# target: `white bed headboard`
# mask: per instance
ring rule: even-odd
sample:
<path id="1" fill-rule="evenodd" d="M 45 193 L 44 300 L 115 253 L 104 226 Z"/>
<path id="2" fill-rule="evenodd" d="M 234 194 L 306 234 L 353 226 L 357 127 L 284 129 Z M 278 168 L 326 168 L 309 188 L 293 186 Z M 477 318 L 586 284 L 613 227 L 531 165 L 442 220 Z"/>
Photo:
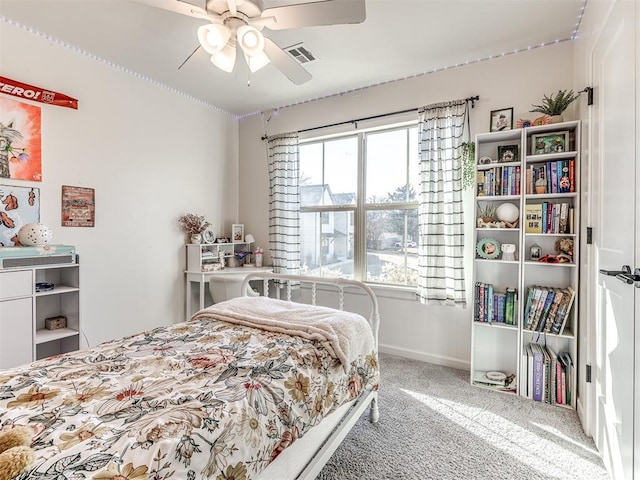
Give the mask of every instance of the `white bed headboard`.
<path id="1" fill-rule="evenodd" d="M 269 296 L 269 280 L 278 280 L 285 284 L 286 294 L 286 300 L 292 301 L 292 284 L 308 285 L 311 290 L 311 304 L 316 305 L 316 294 L 318 285 L 322 285 L 335 289 L 338 295 L 339 304 L 338 309 L 344 310 L 344 291 L 348 288 L 362 291 L 369 297 L 371 304 L 371 312 L 368 320 L 374 337 L 376 351 L 378 344 L 378 332 L 380 320 L 378 303 L 376 295 L 369 286 L 361 282 L 349 279 L 341 278 L 330 278 L 302 275 L 290 275 L 265 272 L 255 272 L 247 275 L 244 280 L 241 289 L 244 295 L 246 295 L 249 287 L 249 282 L 253 280 L 263 280 L 263 296 Z M 280 298 L 282 287 L 275 288 L 276 298 Z"/>

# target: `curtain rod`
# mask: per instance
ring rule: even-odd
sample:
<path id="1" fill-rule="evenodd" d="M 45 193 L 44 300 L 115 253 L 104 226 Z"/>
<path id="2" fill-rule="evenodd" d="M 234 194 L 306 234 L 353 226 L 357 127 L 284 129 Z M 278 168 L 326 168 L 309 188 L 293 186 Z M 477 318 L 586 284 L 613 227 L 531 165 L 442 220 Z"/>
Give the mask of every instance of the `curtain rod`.
<path id="1" fill-rule="evenodd" d="M 301 133 L 321 129 L 344 125 L 351 124 L 355 124 L 357 129 L 357 123 L 359 122 L 377 119 L 406 113 L 416 112 L 420 109 L 416 108 L 409 109 L 398 111 L 382 114 L 345 121 L 326 125 L 301 129 L 296 132 Z M 472 108 L 476 107 L 475 106 L 475 101 L 479 100 L 479 94 L 465 99 L 466 102 L 472 101 Z M 263 141 L 267 139 L 267 135 L 260 137 Z"/>

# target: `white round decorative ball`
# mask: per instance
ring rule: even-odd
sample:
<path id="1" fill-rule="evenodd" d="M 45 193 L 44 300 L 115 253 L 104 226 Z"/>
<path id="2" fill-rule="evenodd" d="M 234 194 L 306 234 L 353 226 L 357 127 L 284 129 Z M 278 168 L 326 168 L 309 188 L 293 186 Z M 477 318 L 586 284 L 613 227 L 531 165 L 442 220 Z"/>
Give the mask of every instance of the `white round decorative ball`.
<path id="1" fill-rule="evenodd" d="M 52 232 L 47 226 L 39 223 L 29 223 L 20 228 L 17 236 L 20 243 L 26 246 L 40 246 L 49 242 L 52 237 Z"/>
<path id="2" fill-rule="evenodd" d="M 519 208 L 515 205 L 511 203 L 503 203 L 497 208 L 496 213 L 496 217 L 501 221 L 512 223 L 516 221 L 519 217 Z"/>

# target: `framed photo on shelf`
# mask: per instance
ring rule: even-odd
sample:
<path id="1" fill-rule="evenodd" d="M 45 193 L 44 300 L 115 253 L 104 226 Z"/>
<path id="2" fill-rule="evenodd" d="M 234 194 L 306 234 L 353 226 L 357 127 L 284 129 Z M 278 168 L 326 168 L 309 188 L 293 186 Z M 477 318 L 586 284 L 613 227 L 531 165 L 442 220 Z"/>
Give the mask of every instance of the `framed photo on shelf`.
<path id="1" fill-rule="evenodd" d="M 492 238 L 484 238 L 479 240 L 476 247 L 476 252 L 480 258 L 489 259 L 496 259 L 501 254 L 500 247 L 500 243 L 496 240 Z"/>
<path id="2" fill-rule="evenodd" d="M 244 241 L 244 224 L 233 224 L 232 227 L 232 242 L 239 243 L 245 242 Z"/>
<path id="3" fill-rule="evenodd" d="M 532 135 L 531 141 L 533 150 L 532 154 L 536 155 L 539 154 L 545 154 L 563 152 L 569 150 L 569 131 L 561 131 L 563 132 L 558 132 L 534 135 Z"/>
<path id="4" fill-rule="evenodd" d="M 498 146 L 498 162 L 501 163 L 511 162 L 515 162 L 519 161 L 518 154 L 518 145 L 504 145 L 502 146 Z"/>
<path id="5" fill-rule="evenodd" d="M 513 128 L 513 107 L 503 109 L 491 111 L 490 120 L 490 132 L 500 131 L 505 130 L 509 130 Z"/>

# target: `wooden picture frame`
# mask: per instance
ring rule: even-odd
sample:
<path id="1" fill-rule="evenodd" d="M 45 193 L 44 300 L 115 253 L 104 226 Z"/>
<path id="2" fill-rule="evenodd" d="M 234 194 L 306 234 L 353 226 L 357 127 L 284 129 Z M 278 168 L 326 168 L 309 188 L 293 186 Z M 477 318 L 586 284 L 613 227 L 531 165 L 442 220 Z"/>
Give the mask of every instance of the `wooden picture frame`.
<path id="1" fill-rule="evenodd" d="M 532 135 L 531 140 L 532 150 L 531 154 L 534 155 L 554 153 L 564 152 L 569 150 L 569 131 L 561 131 L 559 132 L 553 132 L 542 134 L 536 134 Z"/>
<path id="2" fill-rule="evenodd" d="M 496 110 L 491 111 L 490 118 L 490 132 L 494 132 L 498 131 L 509 130 L 513 128 L 513 107 L 507 108 Z"/>
<path id="3" fill-rule="evenodd" d="M 232 227 L 232 234 L 231 239 L 232 243 L 243 243 L 245 239 L 244 228 L 244 224 L 233 224 Z"/>

